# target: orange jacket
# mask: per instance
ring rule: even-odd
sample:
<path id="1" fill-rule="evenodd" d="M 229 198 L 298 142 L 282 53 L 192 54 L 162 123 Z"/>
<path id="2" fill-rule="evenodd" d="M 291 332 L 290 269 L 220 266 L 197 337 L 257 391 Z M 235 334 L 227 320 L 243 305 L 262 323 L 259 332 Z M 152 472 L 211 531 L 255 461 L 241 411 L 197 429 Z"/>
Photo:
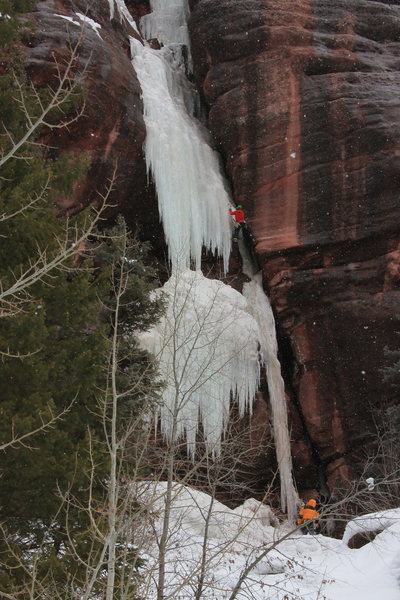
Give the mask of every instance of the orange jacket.
<path id="1" fill-rule="evenodd" d="M 229 211 L 232 216 L 234 216 L 236 222 L 239 223 L 245 223 L 245 211 L 241 209 L 231 210 L 230 208 L 230 211 Z"/>
<path id="2" fill-rule="evenodd" d="M 306 521 L 318 518 L 321 515 L 314 508 L 314 507 L 309 505 L 305 505 L 304 507 L 299 510 L 299 516 L 298 514 L 297 524 L 301 524 L 305 521 Z"/>

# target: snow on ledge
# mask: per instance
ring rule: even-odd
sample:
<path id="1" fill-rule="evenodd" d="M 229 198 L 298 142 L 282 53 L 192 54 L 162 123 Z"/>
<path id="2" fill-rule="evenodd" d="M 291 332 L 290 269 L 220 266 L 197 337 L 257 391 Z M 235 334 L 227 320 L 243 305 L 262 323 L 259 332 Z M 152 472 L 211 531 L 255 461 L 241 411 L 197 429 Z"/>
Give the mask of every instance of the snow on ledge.
<path id="1" fill-rule="evenodd" d="M 67 15 L 56 14 L 54 15 L 68 21 L 77 26 L 82 26 L 82 23 L 87 23 L 100 39 L 102 39 L 100 34 L 98 30 L 101 29 L 101 25 L 92 19 L 81 13 L 75 13 L 76 17 L 80 20 L 78 21 L 73 17 L 65 16 Z"/>
<path id="2" fill-rule="evenodd" d="M 81 13 L 76 12 L 76 14 L 79 19 L 83 22 L 88 24 L 95 32 L 99 37 L 101 37 L 98 30 L 101 29 L 101 25 L 92 19 Z"/>

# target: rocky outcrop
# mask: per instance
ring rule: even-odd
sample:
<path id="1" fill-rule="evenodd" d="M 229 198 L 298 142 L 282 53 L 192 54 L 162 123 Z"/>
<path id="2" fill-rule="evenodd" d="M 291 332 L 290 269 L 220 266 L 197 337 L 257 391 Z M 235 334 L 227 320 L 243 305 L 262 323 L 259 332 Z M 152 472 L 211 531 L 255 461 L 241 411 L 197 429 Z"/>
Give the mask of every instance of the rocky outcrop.
<path id="1" fill-rule="evenodd" d="M 62 211 L 70 214 L 78 212 L 88 205 L 101 203 L 111 185 L 112 189 L 107 198 L 109 216 L 119 210 L 126 216 L 132 227 L 139 229 L 143 237 L 150 240 L 163 254 L 164 248 L 163 236 L 159 224 L 158 211 L 153 188 L 148 181 L 142 148 L 145 137 L 145 129 L 140 87 L 130 61 L 129 36 L 138 37 L 136 32 L 114 7 L 114 18 L 110 21 L 110 8 L 108 0 L 89 3 L 85 0 L 44 0 L 36 4 L 36 10 L 30 15 L 34 26 L 31 33 L 25 37 L 28 70 L 36 85 L 57 85 L 55 63 L 64 71 L 74 51 L 77 55 L 70 69 L 71 78 L 79 87 L 84 97 L 83 116 L 65 128 L 43 131 L 42 141 L 51 147 L 50 155 L 55 161 L 61 153 L 70 152 L 75 155 L 81 155 L 88 165 L 86 176 L 76 186 L 72 197 L 62 199 Z M 139 17 L 148 10 L 147 2 L 130 0 L 129 7 L 134 18 Z M 74 117 L 73 110 L 66 117 L 66 121 Z"/>
<path id="2" fill-rule="evenodd" d="M 299 487 L 324 489 L 349 476 L 360 474 L 365 456 L 362 452 L 374 436 L 371 411 L 383 409 L 391 394 L 383 384 L 384 346 L 398 345 L 394 332 L 397 314 L 400 310 L 400 241 L 399 237 L 400 129 L 400 7 L 397 2 L 345 0 L 194 0 L 190 26 L 196 81 L 209 108 L 209 127 L 223 156 L 236 201 L 246 205 L 256 244 L 256 250 L 277 318 L 281 341 L 281 351 L 291 404 L 294 459 Z"/>

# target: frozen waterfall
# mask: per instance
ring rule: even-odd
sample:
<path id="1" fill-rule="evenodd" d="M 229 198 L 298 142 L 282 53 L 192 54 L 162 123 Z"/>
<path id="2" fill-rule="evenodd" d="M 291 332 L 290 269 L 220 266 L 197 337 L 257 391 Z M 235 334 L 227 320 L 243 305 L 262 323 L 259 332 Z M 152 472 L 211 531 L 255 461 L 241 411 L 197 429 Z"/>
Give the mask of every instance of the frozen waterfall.
<path id="1" fill-rule="evenodd" d="M 145 151 L 147 167 L 155 182 L 160 213 L 172 266 L 172 276 L 163 289 L 168 300 L 166 313 L 156 327 L 141 336 L 142 344 L 158 357 L 161 376 L 165 384 L 159 415 L 163 434 L 170 442 L 185 435 L 189 454 L 194 457 L 198 429 L 201 421 L 208 449 L 216 456 L 220 452 L 221 437 L 227 424 L 231 396 L 236 394 L 241 414 L 250 409 L 259 384 L 260 358 L 266 365 L 277 457 L 280 472 L 282 505 L 291 519 L 295 517 L 297 500 L 292 478 L 292 467 L 284 388 L 277 356 L 275 325 L 271 308 L 263 290 L 259 275 L 255 275 L 250 261 L 252 281 L 244 286 L 244 296 L 221 282 L 205 278 L 200 271 L 203 247 L 222 258 L 226 271 L 231 248 L 230 197 L 221 173 L 218 155 L 212 148 L 209 134 L 195 118 L 196 93 L 186 76 L 191 64 L 187 24 L 188 4 L 186 0 L 149 0 L 152 12 L 141 19 L 140 29 L 145 40 L 157 38 L 163 47 L 157 51 L 131 37 L 132 63 L 141 85 L 146 133 Z M 126 17 L 124 0 L 109 0 L 112 16 L 115 2 L 121 18 Z M 189 270 L 193 263 L 197 271 Z"/>
<path id="2" fill-rule="evenodd" d="M 246 299 L 237 291 L 218 280 L 207 279 L 200 271 L 185 270 L 173 275 L 162 289 L 168 300 L 167 310 L 160 322 L 151 331 L 141 335 L 141 345 L 154 354 L 158 359 L 165 388 L 163 392 L 163 402 L 159 409 L 161 428 L 166 439 L 173 442 L 185 434 L 189 454 L 194 457 L 198 428 L 201 421 L 207 447 L 215 457 L 219 454 L 222 436 L 228 421 L 231 394 L 236 395 L 240 414 L 251 408 L 259 383 L 260 370 L 258 349 L 261 343 L 258 325 L 249 313 Z"/>

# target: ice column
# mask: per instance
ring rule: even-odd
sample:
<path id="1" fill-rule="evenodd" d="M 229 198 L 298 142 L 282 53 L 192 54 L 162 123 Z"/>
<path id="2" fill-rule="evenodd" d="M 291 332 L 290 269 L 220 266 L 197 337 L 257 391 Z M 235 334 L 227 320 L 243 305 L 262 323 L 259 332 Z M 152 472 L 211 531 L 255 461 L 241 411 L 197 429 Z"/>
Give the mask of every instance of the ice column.
<path id="1" fill-rule="evenodd" d="M 268 386 L 272 411 L 273 428 L 277 459 L 280 477 L 281 497 L 282 510 L 287 511 L 288 519 L 294 519 L 297 512 L 298 496 L 293 483 L 290 438 L 288 426 L 286 400 L 283 380 L 281 374 L 280 364 L 277 357 L 278 350 L 275 329 L 275 319 L 269 301 L 262 287 L 261 273 L 252 276 L 252 282 L 244 284 L 243 293 L 248 302 L 248 310 L 258 324 L 260 332 L 261 350 L 263 361 L 266 366 Z"/>
<path id="2" fill-rule="evenodd" d="M 159 361 L 161 377 L 164 383 L 163 402 L 159 409 L 162 432 L 168 441 L 175 441 L 185 434 L 189 456 L 194 457 L 198 428 L 201 421 L 207 446 L 213 456 L 219 455 L 222 436 L 228 421 L 231 394 L 236 394 L 241 415 L 251 408 L 259 383 L 259 353 L 260 337 L 259 328 L 254 318 L 248 312 L 246 299 L 237 291 L 218 280 L 207 279 L 200 271 L 185 270 L 173 275 L 163 288 L 168 300 L 167 310 L 161 321 L 150 331 L 140 336 L 141 345 L 154 354 Z"/>

